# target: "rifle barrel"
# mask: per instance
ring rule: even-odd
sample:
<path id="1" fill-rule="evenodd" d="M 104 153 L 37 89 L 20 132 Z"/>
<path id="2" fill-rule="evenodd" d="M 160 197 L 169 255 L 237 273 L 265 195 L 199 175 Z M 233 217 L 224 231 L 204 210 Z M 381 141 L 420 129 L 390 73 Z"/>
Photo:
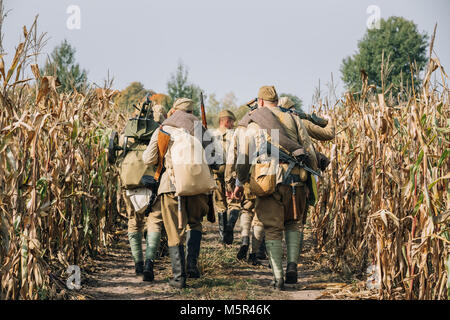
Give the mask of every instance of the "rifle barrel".
<path id="1" fill-rule="evenodd" d="M 249 107 L 253 107 L 252 106 L 257 100 L 257 98 L 255 98 L 250 101 L 245 104 Z"/>

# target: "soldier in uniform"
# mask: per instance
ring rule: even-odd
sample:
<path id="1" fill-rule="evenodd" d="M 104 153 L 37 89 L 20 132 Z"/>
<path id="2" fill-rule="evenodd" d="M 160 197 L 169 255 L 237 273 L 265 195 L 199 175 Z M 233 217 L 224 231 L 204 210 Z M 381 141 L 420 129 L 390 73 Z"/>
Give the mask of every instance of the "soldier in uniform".
<path id="1" fill-rule="evenodd" d="M 276 163 L 275 157 L 265 154 L 267 162 L 275 172 L 268 171 L 270 194 L 263 196 L 257 196 L 255 203 L 255 211 L 258 218 L 264 225 L 266 250 L 267 250 L 274 278 L 273 284 L 276 289 L 284 290 L 284 283 L 297 283 L 297 266 L 299 254 L 300 234 L 300 221 L 295 218 L 295 211 L 304 212 L 306 204 L 307 189 L 305 184 L 307 177 L 306 171 L 298 167 L 294 167 L 289 177 L 289 184 L 285 184 L 287 180 L 284 175 L 289 165 L 282 163 Z M 236 166 L 237 181 L 233 196 L 242 197 L 243 185 L 251 179 L 260 178 L 255 176 L 250 176 L 252 150 L 258 150 L 269 138 L 274 145 L 277 141 L 273 140 L 269 129 L 278 129 L 280 145 L 295 155 L 301 156 L 303 161 L 307 161 L 311 169 L 317 170 L 317 160 L 309 137 L 303 124 L 299 119 L 281 111 L 278 107 L 278 96 L 274 86 L 264 86 L 259 89 L 257 102 L 259 108 L 249 113 L 249 117 L 244 117 L 240 124 L 247 127 L 246 141 L 242 144 L 243 148 L 239 150 L 239 156 Z M 286 279 L 284 279 L 282 264 L 282 242 L 283 232 L 284 230 L 287 249 L 287 260 Z"/>
<path id="2" fill-rule="evenodd" d="M 241 202 L 241 208 L 242 208 L 240 217 L 241 235 L 241 245 L 236 256 L 238 260 L 246 260 L 249 247 L 250 251 L 247 261 L 253 265 L 260 265 L 258 258 L 264 258 L 265 253 L 265 249 L 263 248 L 264 230 L 263 224 L 260 222 L 255 214 L 254 208 L 256 196 L 251 193 L 248 182 L 244 186 L 244 191 L 243 198 Z M 228 149 L 225 173 L 225 179 L 227 198 L 230 199 L 235 199 L 233 196 L 236 180 L 235 166 L 237 157 L 239 137 L 244 136 L 246 128 L 241 126 L 239 126 L 235 131 Z M 250 244 L 250 235 L 251 237 L 251 247 Z"/>
<path id="3" fill-rule="evenodd" d="M 329 117 L 327 117 L 328 121 L 328 125 L 324 128 L 321 127 L 311 122 L 304 119 L 299 119 L 302 123 L 307 131 L 308 135 L 312 138 L 319 141 L 328 141 L 334 139 L 335 135 L 335 126 Z M 293 101 L 287 97 L 281 97 L 279 100 L 279 105 L 286 109 L 295 109 L 295 105 Z M 294 114 L 295 117 L 299 117 L 298 116 Z"/>
<path id="4" fill-rule="evenodd" d="M 137 275 L 143 275 L 143 281 L 153 281 L 154 277 L 153 269 L 154 263 L 161 239 L 161 233 L 163 224 L 160 199 L 158 197 L 153 205 L 147 219 L 145 216 L 144 212 L 137 212 L 133 210 L 132 204 L 128 196 L 124 193 L 123 193 L 128 219 L 128 237 L 134 262 L 135 262 L 135 271 Z M 166 114 L 163 107 L 159 105 L 155 105 L 153 108 L 153 115 L 156 122 L 161 123 L 165 120 Z M 146 241 L 145 264 L 142 244 L 142 239 L 146 228 Z M 149 168 L 148 172 L 154 173 L 154 168 Z M 123 140 L 123 135 L 120 140 Z"/>
<path id="5" fill-rule="evenodd" d="M 239 217 L 240 209 L 240 200 L 229 198 L 226 196 L 226 192 L 224 176 L 225 170 L 225 164 L 227 157 L 227 152 L 233 133 L 234 122 L 236 119 L 234 114 L 229 110 L 222 110 L 219 114 L 219 127 L 213 134 L 216 142 L 219 144 L 222 151 L 222 164 L 215 170 L 213 170 L 214 178 L 216 182 L 217 188 L 214 192 L 214 202 L 215 210 L 218 214 L 219 230 L 219 234 L 222 242 L 229 245 L 232 244 L 233 240 L 234 227 Z"/>
<path id="6" fill-rule="evenodd" d="M 300 119 L 304 126 L 309 136 L 314 139 L 320 141 L 328 141 L 334 139 L 335 135 L 335 127 L 330 118 L 327 116 L 328 122 L 327 127 L 323 128 L 311 122 L 303 119 Z M 302 216 L 300 230 L 300 253 L 302 252 L 303 244 L 304 230 L 304 226 L 306 222 L 309 206 L 305 206 L 305 211 Z M 279 105 L 286 109 L 295 109 L 295 105 L 293 101 L 287 97 L 281 97 L 279 100 Z M 321 164 L 321 160 L 318 156 L 318 165 L 324 172 L 323 164 Z M 308 191 L 308 196 L 312 196 L 312 190 Z M 291 114 L 295 117 L 299 117 L 296 114 Z"/>
<path id="7" fill-rule="evenodd" d="M 178 198 L 175 194 L 176 189 L 172 179 L 173 175 L 173 166 L 171 154 L 167 152 L 163 159 L 158 159 L 158 137 L 161 129 L 157 129 L 153 135 L 149 144 L 143 155 L 143 162 L 150 165 L 155 165 L 162 160 L 166 169 L 162 174 L 158 194 L 161 198 L 162 217 L 168 238 L 169 252 L 172 266 L 173 278 L 168 282 L 172 287 L 179 288 L 186 288 L 186 278 L 200 278 L 200 273 L 197 264 L 202 236 L 202 219 L 208 212 L 208 195 L 204 194 L 182 197 L 181 209 L 182 213 L 182 229 L 178 229 Z M 171 127 L 184 128 L 193 135 L 193 130 L 194 122 L 199 120 L 192 114 L 193 110 L 193 102 L 191 99 L 181 98 L 175 101 L 172 114 L 167 120 L 163 122 L 162 127 L 166 130 Z M 184 245 L 186 241 L 186 260 Z"/>

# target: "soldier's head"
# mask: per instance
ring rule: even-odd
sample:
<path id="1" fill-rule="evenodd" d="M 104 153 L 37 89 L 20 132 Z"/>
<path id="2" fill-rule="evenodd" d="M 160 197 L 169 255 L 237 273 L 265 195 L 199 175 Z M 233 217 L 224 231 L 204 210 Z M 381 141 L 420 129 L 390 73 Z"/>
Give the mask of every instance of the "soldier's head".
<path id="1" fill-rule="evenodd" d="M 278 95 L 274 86 L 263 86 L 259 89 L 258 96 L 258 107 L 277 107 L 278 103 Z"/>
<path id="2" fill-rule="evenodd" d="M 190 99 L 186 98 L 180 98 L 176 100 L 173 106 L 174 111 L 175 110 L 179 110 L 183 111 L 187 113 L 193 113 L 193 111 L 194 101 Z"/>
<path id="3" fill-rule="evenodd" d="M 219 114 L 219 127 L 221 128 L 232 129 L 234 125 L 234 123 L 236 119 L 235 115 L 229 110 L 222 110 Z"/>
<path id="4" fill-rule="evenodd" d="M 296 108 L 295 107 L 295 105 L 293 101 L 288 97 L 281 97 L 279 100 L 279 101 L 278 105 L 286 109 Z"/>
<path id="5" fill-rule="evenodd" d="M 153 111 L 153 113 L 154 121 L 160 124 L 167 118 L 167 114 L 163 106 L 162 106 L 158 104 L 152 107 Z"/>

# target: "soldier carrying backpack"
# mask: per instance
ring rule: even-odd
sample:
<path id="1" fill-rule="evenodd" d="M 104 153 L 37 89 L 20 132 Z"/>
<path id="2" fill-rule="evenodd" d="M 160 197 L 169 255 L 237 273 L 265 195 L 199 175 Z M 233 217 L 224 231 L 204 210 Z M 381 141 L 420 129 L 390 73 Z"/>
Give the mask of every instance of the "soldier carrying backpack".
<path id="1" fill-rule="evenodd" d="M 168 284 L 178 289 L 186 287 L 186 277 L 199 278 L 200 274 L 197 264 L 202 236 L 202 218 L 210 212 L 210 195 L 215 186 L 206 158 L 204 150 L 205 144 L 212 139 L 202 139 L 205 130 L 198 118 L 193 115 L 193 100 L 181 98 L 174 102 L 172 115 L 162 123 L 152 136 L 149 144 L 143 155 L 143 160 L 145 164 L 158 166 L 155 178 L 160 181 L 158 194 L 161 198 L 162 217 L 168 237 L 169 252 L 172 266 L 173 277 Z M 200 132 L 200 140 L 194 137 L 194 132 Z M 186 260 L 184 245 L 186 241 Z"/>
<path id="2" fill-rule="evenodd" d="M 109 164 L 117 164 L 119 172 L 128 219 L 128 237 L 135 266 L 136 275 L 143 275 L 143 281 L 153 281 L 154 277 L 153 269 L 156 256 L 162 240 L 162 219 L 160 199 L 156 196 L 157 184 L 153 177 L 156 170 L 153 166 L 146 166 L 142 160 L 142 155 L 154 131 L 165 118 L 165 112 L 163 107 L 158 105 L 151 107 L 148 97 L 146 102 L 142 103 L 139 114 L 128 121 L 125 127 L 124 132 L 118 140 L 116 131 L 112 133 L 108 155 Z M 146 240 L 145 263 L 142 244 L 143 235 L 146 234 Z M 117 158 L 116 151 L 121 151 Z"/>

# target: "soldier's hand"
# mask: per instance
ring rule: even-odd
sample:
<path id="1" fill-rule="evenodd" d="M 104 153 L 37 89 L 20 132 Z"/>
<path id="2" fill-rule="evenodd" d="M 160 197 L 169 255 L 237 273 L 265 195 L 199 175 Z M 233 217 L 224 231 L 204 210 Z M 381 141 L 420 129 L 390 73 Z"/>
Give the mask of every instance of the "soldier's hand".
<path id="1" fill-rule="evenodd" d="M 240 200 L 242 198 L 244 189 L 243 186 L 236 186 L 234 191 L 233 193 L 233 197 L 238 200 Z"/>
<path id="2" fill-rule="evenodd" d="M 226 191 L 226 197 L 229 199 L 233 199 L 233 193 L 234 195 L 233 191 Z"/>

